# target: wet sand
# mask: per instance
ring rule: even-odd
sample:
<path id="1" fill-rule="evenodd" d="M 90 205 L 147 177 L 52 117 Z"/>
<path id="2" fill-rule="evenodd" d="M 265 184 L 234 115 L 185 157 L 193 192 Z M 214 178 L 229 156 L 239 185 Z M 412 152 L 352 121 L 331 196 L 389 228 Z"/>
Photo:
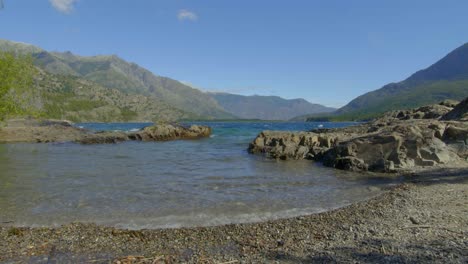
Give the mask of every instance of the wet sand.
<path id="1" fill-rule="evenodd" d="M 250 224 L 240 224 L 210 227 L 132 231 L 81 223 L 67 225 L 57 228 L 18 228 L 9 226 L 9 222 L 0 225 L 0 262 L 17 263 L 191 263 L 374 263 L 468 263 L 468 169 L 454 170 L 444 170 L 412 176 L 411 181 L 394 188 L 375 198 L 332 211 L 308 216 Z"/>

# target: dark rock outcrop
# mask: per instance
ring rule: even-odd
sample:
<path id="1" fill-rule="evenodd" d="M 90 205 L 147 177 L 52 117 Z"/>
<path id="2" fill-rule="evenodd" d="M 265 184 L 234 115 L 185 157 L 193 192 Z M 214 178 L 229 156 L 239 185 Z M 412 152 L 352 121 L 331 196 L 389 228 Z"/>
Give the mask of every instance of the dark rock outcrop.
<path id="1" fill-rule="evenodd" d="M 393 172 L 411 170 L 428 167 L 447 166 L 468 166 L 468 122 L 456 120 L 439 120 L 458 108 L 463 102 L 454 108 L 449 107 L 449 101 L 443 103 L 406 111 L 395 111 L 388 113 L 381 118 L 365 124 L 339 129 L 322 129 L 309 132 L 298 132 L 262 131 L 250 145 L 248 149 L 250 153 L 263 153 L 269 157 L 281 159 L 309 159 L 322 162 L 327 166 L 345 170 L 385 172 Z"/>
<path id="2" fill-rule="evenodd" d="M 453 110 L 452 110 L 446 114 L 440 119 L 445 120 L 455 120 L 468 121 L 468 98 L 467 98 L 462 101 L 462 102 L 455 106 Z"/>
<path id="3" fill-rule="evenodd" d="M 29 119 L 11 120 L 6 122 L 5 126 L 0 128 L 0 142 L 7 143 L 23 142 L 34 143 L 63 142 L 74 142 L 82 144 L 112 144 L 130 140 L 143 141 L 162 141 L 182 139 L 194 139 L 211 136 L 211 128 L 204 126 L 193 125 L 187 128 L 180 125 L 172 124 L 160 124 L 147 127 L 137 132 L 130 133 L 105 131 L 95 132 L 90 130 L 74 127 L 72 123 L 68 121 L 58 120 L 45 120 L 41 121 Z"/>

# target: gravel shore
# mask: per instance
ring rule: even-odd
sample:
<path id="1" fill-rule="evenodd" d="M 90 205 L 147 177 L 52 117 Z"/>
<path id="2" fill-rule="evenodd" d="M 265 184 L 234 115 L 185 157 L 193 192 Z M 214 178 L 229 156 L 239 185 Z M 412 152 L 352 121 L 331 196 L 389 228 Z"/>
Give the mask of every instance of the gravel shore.
<path id="1" fill-rule="evenodd" d="M 80 223 L 67 225 L 57 228 L 15 228 L 4 222 L 0 227 L 0 262 L 5 263 L 188 263 L 429 263 L 468 263 L 468 169 L 461 170 L 447 170 L 411 176 L 412 181 L 394 188 L 375 198 L 332 211 L 313 215 L 253 224 L 240 224 L 212 227 L 149 230 L 133 231 Z"/>

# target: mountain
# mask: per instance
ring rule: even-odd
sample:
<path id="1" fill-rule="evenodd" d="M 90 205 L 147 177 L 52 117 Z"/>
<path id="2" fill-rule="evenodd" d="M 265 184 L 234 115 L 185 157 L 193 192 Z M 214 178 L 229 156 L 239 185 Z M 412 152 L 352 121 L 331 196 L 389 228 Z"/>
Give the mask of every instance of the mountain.
<path id="1" fill-rule="evenodd" d="M 38 111 L 46 118 L 65 119 L 77 122 L 93 121 L 98 122 L 152 121 L 163 120 L 171 121 L 174 120 L 199 118 L 199 116 L 177 109 L 158 99 L 137 94 L 127 94 L 115 89 L 106 88 L 78 77 L 67 75 L 57 75 L 38 69 L 38 73 L 34 82 L 34 89 L 28 90 L 28 102 L 29 106 Z"/>
<path id="2" fill-rule="evenodd" d="M 4 50 L 11 51 L 11 50 L 16 51 L 22 53 L 26 53 L 30 54 L 34 53 L 38 53 L 44 51 L 40 48 L 26 43 L 9 41 L 9 40 L 0 39 L 0 50 Z"/>
<path id="3" fill-rule="evenodd" d="M 335 109 L 309 103 L 302 99 L 288 100 L 272 96 L 245 96 L 229 94 L 220 94 L 205 93 L 172 79 L 156 75 L 134 63 L 128 62 L 114 55 L 102 56 L 81 56 L 68 52 L 49 52 L 33 45 L 5 40 L 0 40 L 0 49 L 13 51 L 24 54 L 32 54 L 36 65 L 40 70 L 40 75 L 36 81 L 35 105 L 49 117 L 69 119 L 75 121 L 127 121 L 191 119 L 231 119 L 236 118 L 278 120 L 286 120 L 298 115 L 329 112 Z"/>
<path id="4" fill-rule="evenodd" d="M 379 114 L 390 110 L 414 108 L 425 105 L 432 104 L 448 99 L 462 100 L 468 96 L 468 42 L 462 46 L 456 49 L 440 60 L 431 66 L 415 73 L 405 80 L 397 83 L 391 83 L 379 89 L 360 96 L 353 100 L 345 106 L 336 111 L 334 115 L 341 119 L 361 119 L 372 118 Z"/>
<path id="5" fill-rule="evenodd" d="M 245 96 L 226 93 L 209 93 L 209 95 L 217 101 L 220 106 L 230 113 L 241 118 L 248 119 L 277 120 L 288 120 L 299 115 L 331 112 L 337 109 L 327 107 L 317 104 L 313 104 L 303 99 L 290 99 L 290 100 L 275 96 L 260 96 L 256 95 L 252 96 Z"/>
<path id="6" fill-rule="evenodd" d="M 128 62 L 114 55 L 106 56 L 95 56 L 87 57 L 75 55 L 70 52 L 48 52 L 32 45 L 4 40 L 0 40 L 0 49 L 13 50 L 24 53 L 31 53 L 35 60 L 36 65 L 47 72 L 52 74 L 70 76 L 92 82 L 97 87 L 102 87 L 110 89 L 116 89 L 125 95 L 140 96 L 163 103 L 180 112 L 191 113 L 191 116 L 195 116 L 206 119 L 221 119 L 236 118 L 231 114 L 227 113 L 215 100 L 208 95 L 196 89 L 192 88 L 177 81 L 166 77 L 158 76 L 143 68 L 134 63 Z"/>
<path id="7" fill-rule="evenodd" d="M 125 93 L 134 94 L 138 94 L 155 97 L 178 109 L 208 118 L 232 118 L 233 116 L 224 111 L 212 98 L 200 91 L 183 84 L 175 80 L 165 77 L 157 76 L 136 64 L 128 62 L 114 55 L 110 56 L 101 56 L 85 57 L 77 56 L 69 52 L 61 53 L 56 53 L 42 52 L 35 55 L 37 65 L 42 68 L 52 73 L 74 75 L 96 83 L 104 87 L 117 89 Z"/>

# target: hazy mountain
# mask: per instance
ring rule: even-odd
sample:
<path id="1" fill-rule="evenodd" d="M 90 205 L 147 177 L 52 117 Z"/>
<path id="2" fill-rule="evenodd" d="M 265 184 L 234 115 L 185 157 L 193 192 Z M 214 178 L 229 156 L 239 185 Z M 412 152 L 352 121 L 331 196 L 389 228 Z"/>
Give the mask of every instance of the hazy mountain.
<path id="1" fill-rule="evenodd" d="M 299 115 L 318 113 L 332 112 L 336 109 L 317 104 L 313 104 L 303 99 L 292 99 L 290 100 L 275 96 L 260 96 L 256 95 L 252 96 L 245 96 L 226 93 L 209 93 L 225 110 L 232 114 L 241 118 L 248 119 L 279 120 L 288 120 Z"/>
<path id="2" fill-rule="evenodd" d="M 108 56 L 98 56 L 86 57 L 74 55 L 70 52 L 58 53 L 60 52 L 48 52 L 32 45 L 2 40 L 0 43 L 0 48 L 14 50 L 25 53 L 32 53 L 37 66 L 52 74 L 73 76 L 93 82 L 102 87 L 119 90 L 122 94 L 146 96 L 151 100 L 156 100 L 172 107 L 186 113 L 190 113 L 201 118 L 234 118 L 234 116 L 228 113 L 212 98 L 208 95 L 196 89 L 190 87 L 170 78 L 158 76 L 143 68 L 134 63 L 130 63 L 114 55 Z"/>
<path id="3" fill-rule="evenodd" d="M 388 84 L 379 89 L 360 96 L 335 112 L 336 115 L 340 115 L 348 119 L 372 117 L 379 113 L 390 110 L 412 108 L 420 106 L 439 102 L 445 99 L 452 99 L 461 100 L 468 96 L 468 43 L 456 49 L 434 64 L 426 69 L 416 72 L 407 79 L 401 82 Z"/>

